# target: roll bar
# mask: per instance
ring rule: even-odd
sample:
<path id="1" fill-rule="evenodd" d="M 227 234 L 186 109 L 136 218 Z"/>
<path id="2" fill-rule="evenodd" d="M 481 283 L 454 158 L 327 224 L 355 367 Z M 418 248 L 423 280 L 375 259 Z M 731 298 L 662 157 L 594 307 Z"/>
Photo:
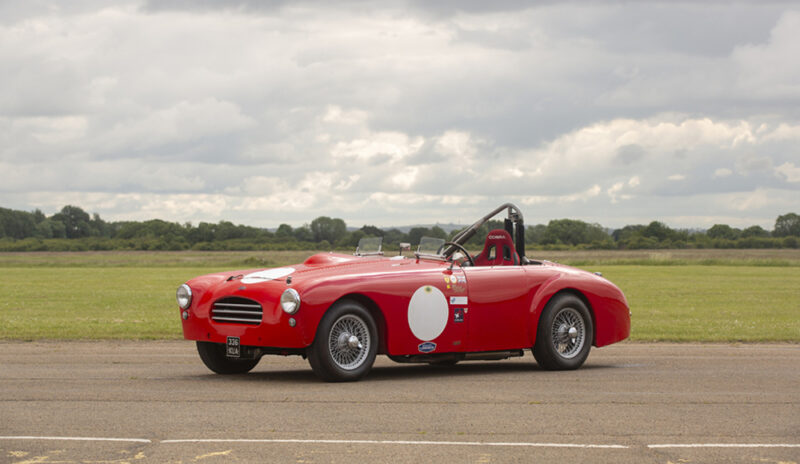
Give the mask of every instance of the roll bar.
<path id="1" fill-rule="evenodd" d="M 517 252 L 523 261 L 525 260 L 525 250 L 524 223 L 523 216 L 519 208 L 515 205 L 511 203 L 505 203 L 494 210 L 454 236 L 452 241 L 462 246 L 477 233 L 478 229 L 487 222 L 506 208 L 508 212 L 508 216 L 506 222 L 514 226 L 510 232 L 515 239 L 515 247 Z M 450 245 L 444 252 L 444 256 L 448 256 L 456 251 L 456 247 Z"/>

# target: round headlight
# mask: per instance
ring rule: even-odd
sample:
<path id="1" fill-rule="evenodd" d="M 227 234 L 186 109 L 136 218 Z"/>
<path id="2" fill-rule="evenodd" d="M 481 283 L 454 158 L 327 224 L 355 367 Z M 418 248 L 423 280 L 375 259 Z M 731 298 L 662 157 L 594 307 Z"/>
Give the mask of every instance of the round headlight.
<path id="1" fill-rule="evenodd" d="M 293 289 L 289 288 L 283 292 L 280 301 L 281 306 L 284 311 L 288 314 L 293 314 L 297 312 L 300 306 L 300 297 L 297 291 Z"/>
<path id="2" fill-rule="evenodd" d="M 183 283 L 177 290 L 176 295 L 177 303 L 181 309 L 188 309 L 191 304 L 192 300 L 192 292 L 189 286 Z"/>

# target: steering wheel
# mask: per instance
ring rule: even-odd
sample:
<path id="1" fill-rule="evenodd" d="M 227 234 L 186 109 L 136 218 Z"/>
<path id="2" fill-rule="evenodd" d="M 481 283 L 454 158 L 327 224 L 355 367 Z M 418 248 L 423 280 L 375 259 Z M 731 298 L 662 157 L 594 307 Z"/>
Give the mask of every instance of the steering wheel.
<path id="1" fill-rule="evenodd" d="M 470 266 L 475 267 L 475 262 L 471 256 L 463 246 L 457 243 L 453 242 L 445 242 L 439 249 L 439 253 L 444 248 L 448 246 L 452 246 L 456 248 L 463 253 L 466 257 L 468 261 Z M 448 256 L 448 260 L 452 260 L 452 255 Z"/>

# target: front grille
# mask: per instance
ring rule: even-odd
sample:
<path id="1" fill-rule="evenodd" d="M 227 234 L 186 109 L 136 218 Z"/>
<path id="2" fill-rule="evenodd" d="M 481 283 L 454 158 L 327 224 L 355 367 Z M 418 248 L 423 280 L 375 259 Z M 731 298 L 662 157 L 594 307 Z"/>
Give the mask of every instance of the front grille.
<path id="1" fill-rule="evenodd" d="M 258 302 L 244 298 L 238 297 L 227 297 L 216 301 L 213 305 L 212 310 L 212 321 L 219 322 L 253 325 L 258 325 L 261 323 L 263 311 L 261 306 Z"/>

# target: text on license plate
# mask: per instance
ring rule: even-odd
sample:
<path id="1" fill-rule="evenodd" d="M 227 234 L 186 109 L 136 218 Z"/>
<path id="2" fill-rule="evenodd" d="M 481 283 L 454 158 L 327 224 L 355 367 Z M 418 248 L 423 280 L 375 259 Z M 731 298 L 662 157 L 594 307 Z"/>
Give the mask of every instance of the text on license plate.
<path id="1" fill-rule="evenodd" d="M 239 358 L 241 355 L 241 350 L 240 341 L 239 337 L 232 337 L 227 337 L 226 352 L 226 356 L 229 357 Z"/>

